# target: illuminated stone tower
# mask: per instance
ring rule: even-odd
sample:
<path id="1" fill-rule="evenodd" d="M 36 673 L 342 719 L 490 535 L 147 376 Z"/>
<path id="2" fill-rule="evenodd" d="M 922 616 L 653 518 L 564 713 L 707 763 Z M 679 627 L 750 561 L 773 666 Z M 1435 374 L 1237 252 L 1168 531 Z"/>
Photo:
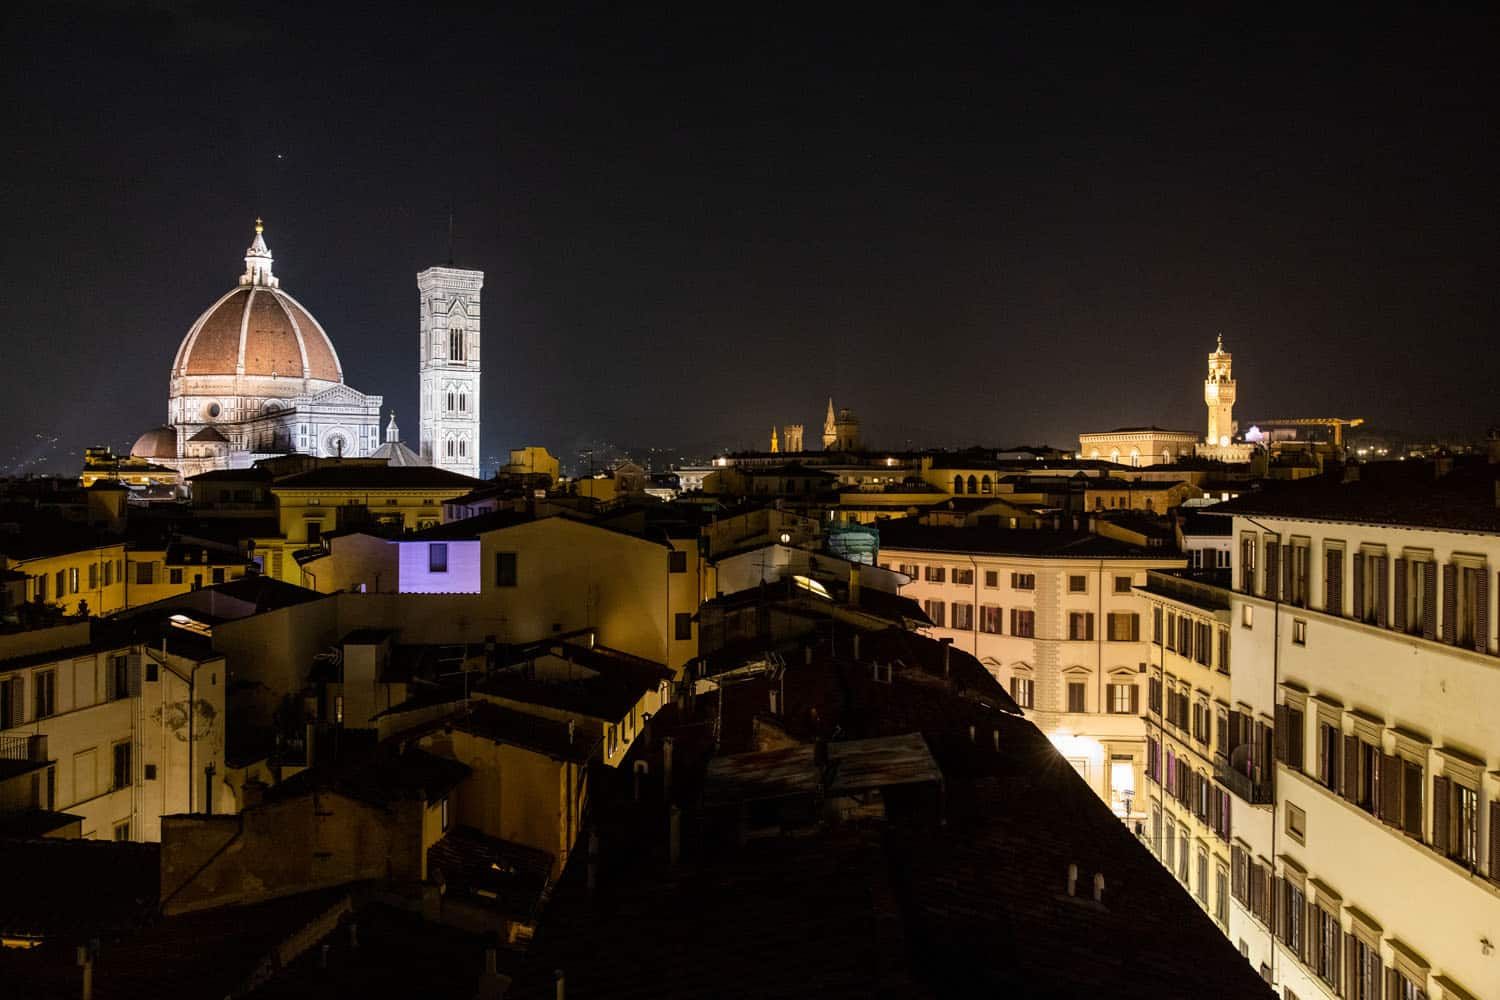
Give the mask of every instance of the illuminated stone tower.
<path id="1" fill-rule="evenodd" d="M 1231 416 L 1236 395 L 1236 385 L 1231 372 L 1232 355 L 1224 350 L 1220 334 L 1215 351 L 1208 356 L 1208 373 L 1204 385 L 1204 397 L 1207 408 L 1207 426 L 1206 443 L 1212 446 L 1227 446 L 1232 440 L 1237 428 Z"/>
<path id="2" fill-rule="evenodd" d="M 778 433 L 774 424 L 772 427 L 770 441 L 770 453 L 779 453 L 780 449 L 778 439 Z"/>
<path id="3" fill-rule="evenodd" d="M 804 428 L 802 424 L 785 425 L 782 442 L 784 451 L 790 453 L 799 453 L 803 451 L 803 436 Z"/>
<path id="4" fill-rule="evenodd" d="M 831 396 L 828 401 L 828 405 L 822 439 L 825 450 L 832 449 L 838 441 L 838 433 L 836 413 Z"/>
<path id="5" fill-rule="evenodd" d="M 420 322 L 420 454 L 434 466 L 474 477 L 479 476 L 481 352 L 480 296 L 484 272 L 450 267 L 432 267 L 418 274 Z"/>

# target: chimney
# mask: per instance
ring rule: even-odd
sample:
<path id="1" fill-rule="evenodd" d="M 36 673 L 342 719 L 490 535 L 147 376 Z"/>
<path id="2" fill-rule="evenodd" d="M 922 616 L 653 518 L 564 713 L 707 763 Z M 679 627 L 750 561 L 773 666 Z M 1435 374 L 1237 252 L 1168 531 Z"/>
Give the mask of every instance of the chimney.
<path id="1" fill-rule="evenodd" d="M 1094 901 L 1102 903 L 1102 898 L 1105 887 L 1105 879 L 1102 872 L 1096 872 L 1093 883 L 1093 895 Z"/>
<path id="2" fill-rule="evenodd" d="M 673 750 L 674 740 L 671 736 L 663 739 L 663 797 L 670 802 L 672 790 L 673 760 Z"/>
<path id="3" fill-rule="evenodd" d="M 1078 873 L 1078 868 L 1076 863 L 1070 863 L 1067 870 L 1067 893 L 1070 898 L 1076 895 L 1076 885 Z"/>

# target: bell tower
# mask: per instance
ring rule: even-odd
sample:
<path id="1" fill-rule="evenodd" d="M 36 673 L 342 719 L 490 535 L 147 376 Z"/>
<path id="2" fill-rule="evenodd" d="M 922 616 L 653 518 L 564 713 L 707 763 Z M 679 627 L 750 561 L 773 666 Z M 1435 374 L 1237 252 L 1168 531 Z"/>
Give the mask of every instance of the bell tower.
<path id="1" fill-rule="evenodd" d="M 450 267 L 432 267 L 419 273 L 419 427 L 420 455 L 434 466 L 473 477 L 479 477 L 481 358 L 481 323 L 480 298 L 484 272 Z"/>
<path id="2" fill-rule="evenodd" d="M 1208 355 L 1208 371 L 1204 386 L 1204 397 L 1207 408 L 1207 426 L 1206 443 L 1212 446 L 1227 446 L 1232 440 L 1237 428 L 1231 416 L 1236 395 L 1236 383 L 1232 376 L 1232 355 L 1223 349 L 1222 334 L 1218 338 L 1216 350 Z"/>

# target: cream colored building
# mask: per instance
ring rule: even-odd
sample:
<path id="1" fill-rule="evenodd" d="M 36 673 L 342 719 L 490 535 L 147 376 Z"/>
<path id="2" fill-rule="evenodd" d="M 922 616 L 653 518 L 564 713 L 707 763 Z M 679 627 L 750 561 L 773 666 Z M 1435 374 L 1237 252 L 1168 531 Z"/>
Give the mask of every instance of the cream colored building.
<path id="1" fill-rule="evenodd" d="M 1139 590 L 1149 570 L 1181 567 L 1183 560 L 1086 533 L 984 528 L 933 527 L 902 522 L 881 526 L 880 565 L 912 578 L 899 592 L 919 602 L 936 625 L 929 633 L 973 654 L 1002 682 L 1030 718 L 1118 815 L 1140 825 L 1148 818 L 1144 790 L 1146 681 L 1151 655 L 1148 632 L 1150 605 Z"/>
<path id="2" fill-rule="evenodd" d="M 219 779 L 224 773 L 225 661 L 200 634 L 165 623 L 163 632 L 146 637 L 103 625 L 80 622 L 0 636 L 0 746 L 6 757 L 36 764 L 30 802 L 7 804 L 38 811 L 38 819 L 61 826 L 76 820 L 83 838 L 158 841 L 162 815 L 233 808 L 233 797 L 223 793 Z"/>
<path id="3" fill-rule="evenodd" d="M 1154 426 L 1120 427 L 1111 431 L 1080 434 L 1078 457 L 1093 460 L 1102 460 L 1138 468 L 1161 464 L 1173 464 L 1183 457 L 1193 455 L 1199 442 L 1196 434 L 1186 431 L 1170 430 Z"/>
<path id="4" fill-rule="evenodd" d="M 1243 792 L 1249 785 L 1225 773 L 1235 759 L 1244 725 L 1231 693 L 1230 626 L 1230 596 L 1223 589 L 1170 574 L 1151 572 L 1140 590 L 1149 605 L 1151 620 L 1151 659 L 1148 665 L 1146 798 L 1150 815 L 1146 841 L 1156 856 L 1227 935 L 1231 927 L 1231 825 L 1235 804 L 1222 779 Z"/>
<path id="5" fill-rule="evenodd" d="M 1459 473 L 1440 481 L 1300 487 L 1232 503 L 1235 546 L 1232 624 L 1234 702 L 1274 735 L 1274 788 L 1268 802 L 1234 811 L 1232 939 L 1287 997 L 1478 998 L 1500 996 L 1500 716 L 1500 649 L 1496 642 L 1496 571 L 1500 564 L 1500 517 L 1492 467 L 1489 476 Z"/>

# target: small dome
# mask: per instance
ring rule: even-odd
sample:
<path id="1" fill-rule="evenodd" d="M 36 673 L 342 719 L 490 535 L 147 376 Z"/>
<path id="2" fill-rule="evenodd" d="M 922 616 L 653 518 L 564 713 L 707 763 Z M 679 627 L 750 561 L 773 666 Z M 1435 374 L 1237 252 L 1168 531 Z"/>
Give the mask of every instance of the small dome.
<path id="1" fill-rule="evenodd" d="M 140 435 L 132 446 L 130 452 L 130 457 L 149 459 L 178 459 L 178 434 L 172 426 L 161 426 L 150 430 Z"/>

